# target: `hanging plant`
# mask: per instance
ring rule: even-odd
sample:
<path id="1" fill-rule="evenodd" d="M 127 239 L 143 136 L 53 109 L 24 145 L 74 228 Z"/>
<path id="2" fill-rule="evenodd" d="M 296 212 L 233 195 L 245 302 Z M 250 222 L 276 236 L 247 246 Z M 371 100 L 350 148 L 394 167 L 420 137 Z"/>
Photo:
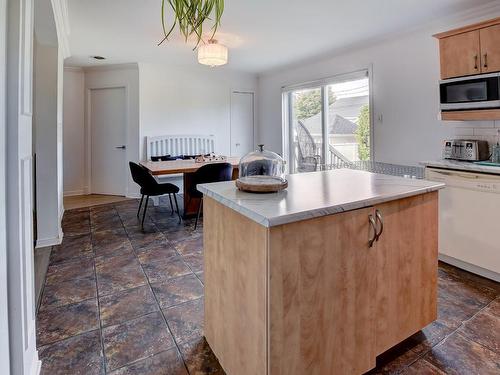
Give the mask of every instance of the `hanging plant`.
<path id="1" fill-rule="evenodd" d="M 184 37 L 186 42 L 190 36 L 195 35 L 198 40 L 194 48 L 195 50 L 202 41 L 204 22 L 208 20 L 213 20 L 212 31 L 212 36 L 208 39 L 213 39 L 221 22 L 222 15 L 224 10 L 224 0 L 162 0 L 161 13 L 162 25 L 164 37 L 158 45 L 160 45 L 170 37 L 176 26 L 178 26 L 181 33 Z M 170 28 L 167 27 L 165 18 L 168 4 L 174 12 L 174 21 Z"/>

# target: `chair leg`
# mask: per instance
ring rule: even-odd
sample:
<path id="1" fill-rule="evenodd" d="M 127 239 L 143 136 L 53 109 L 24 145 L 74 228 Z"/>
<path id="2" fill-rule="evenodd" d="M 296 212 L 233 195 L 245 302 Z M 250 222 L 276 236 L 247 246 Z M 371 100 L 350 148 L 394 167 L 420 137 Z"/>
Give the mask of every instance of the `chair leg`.
<path id="1" fill-rule="evenodd" d="M 149 196 L 146 196 L 146 200 L 143 214 L 142 221 L 142 230 L 144 230 L 144 223 L 147 210 L 149 200 Z"/>
<path id="2" fill-rule="evenodd" d="M 174 211 L 172 201 L 171 194 L 168 194 L 169 199 L 171 208 L 171 217 L 174 213 Z M 175 194 L 174 195 L 175 197 Z"/>
<path id="3" fill-rule="evenodd" d="M 137 214 L 138 219 L 140 215 L 140 211 L 143 203 L 144 195 L 142 195 L 141 198 L 137 213 Z"/>
<path id="4" fill-rule="evenodd" d="M 203 204 L 203 199 L 201 199 L 200 202 L 198 209 L 197 216 L 196 218 L 194 230 L 195 229 L 196 231 L 197 227 L 197 226 L 200 216 Z"/>
<path id="5" fill-rule="evenodd" d="M 179 219 L 179 223 L 181 223 L 181 219 L 182 221 L 179 209 L 177 200 L 176 195 L 174 192 L 173 196 L 174 194 L 174 199 L 177 212 Z"/>

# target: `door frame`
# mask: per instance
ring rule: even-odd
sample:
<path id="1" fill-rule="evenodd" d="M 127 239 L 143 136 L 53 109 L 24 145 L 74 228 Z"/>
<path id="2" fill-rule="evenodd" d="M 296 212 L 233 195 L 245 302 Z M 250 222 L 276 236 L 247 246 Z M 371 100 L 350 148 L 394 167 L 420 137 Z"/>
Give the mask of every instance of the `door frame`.
<path id="1" fill-rule="evenodd" d="M 124 191 L 125 196 L 129 196 L 127 170 L 127 161 L 129 158 L 129 136 L 128 136 L 130 128 L 129 107 L 129 84 L 112 84 L 110 85 L 98 85 L 86 87 L 85 104 L 84 112 L 85 110 L 85 147 L 84 145 L 85 153 L 85 177 L 86 185 L 84 189 L 86 194 L 92 194 L 92 130 L 91 117 L 92 113 L 91 102 L 91 95 L 93 90 L 120 89 L 125 89 L 125 139 L 127 148 L 125 153 L 124 164 L 124 169 L 125 171 L 122 183 L 123 183 Z"/>
<path id="2" fill-rule="evenodd" d="M 240 94 L 251 94 L 253 103 L 253 115 L 252 120 L 253 124 L 252 133 L 252 143 L 255 148 L 256 135 L 255 137 L 256 125 L 255 121 L 256 117 L 256 94 L 254 89 L 230 89 L 229 100 L 230 104 L 229 113 L 229 152 L 231 155 L 232 147 L 232 118 L 231 114 L 232 108 L 233 103 L 232 98 L 233 93 Z"/>

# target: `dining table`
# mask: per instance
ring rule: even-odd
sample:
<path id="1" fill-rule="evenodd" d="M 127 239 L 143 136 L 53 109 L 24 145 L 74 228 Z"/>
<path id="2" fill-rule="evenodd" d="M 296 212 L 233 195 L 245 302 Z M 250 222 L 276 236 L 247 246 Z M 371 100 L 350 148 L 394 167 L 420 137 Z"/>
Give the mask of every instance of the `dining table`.
<path id="1" fill-rule="evenodd" d="M 204 165 L 215 163 L 221 163 L 226 162 L 231 164 L 233 168 L 232 179 L 235 180 L 238 178 L 240 157 L 229 157 L 225 160 L 198 162 L 193 159 L 186 160 L 154 161 L 146 161 L 139 163 L 143 166 L 156 178 L 169 175 L 177 175 L 182 174 L 183 178 L 183 186 L 184 218 L 194 217 L 197 213 L 200 199 L 190 195 L 193 183 L 193 177 L 195 172 Z"/>

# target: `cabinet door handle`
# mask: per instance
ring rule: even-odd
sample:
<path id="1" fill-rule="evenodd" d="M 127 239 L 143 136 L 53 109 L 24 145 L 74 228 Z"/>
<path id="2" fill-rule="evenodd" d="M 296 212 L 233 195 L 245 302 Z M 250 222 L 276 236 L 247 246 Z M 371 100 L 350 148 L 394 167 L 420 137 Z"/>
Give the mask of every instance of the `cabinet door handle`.
<path id="1" fill-rule="evenodd" d="M 380 224 L 380 228 L 376 234 L 376 241 L 378 241 L 383 232 L 384 228 L 384 224 L 381 212 L 378 210 L 376 210 L 376 216 L 377 220 Z"/>
<path id="2" fill-rule="evenodd" d="M 488 56 L 486 52 L 484 55 L 484 64 L 483 66 L 484 68 L 488 68 L 487 58 Z"/>
<path id="3" fill-rule="evenodd" d="M 373 237 L 369 239 L 369 243 L 368 243 L 370 248 L 373 247 L 374 242 L 377 240 L 377 229 L 375 220 L 373 216 L 371 215 L 369 215 L 369 221 L 370 225 L 373 230 Z"/>
<path id="4" fill-rule="evenodd" d="M 478 55 L 475 55 L 474 58 L 475 64 L 474 69 L 477 70 L 478 70 Z"/>

